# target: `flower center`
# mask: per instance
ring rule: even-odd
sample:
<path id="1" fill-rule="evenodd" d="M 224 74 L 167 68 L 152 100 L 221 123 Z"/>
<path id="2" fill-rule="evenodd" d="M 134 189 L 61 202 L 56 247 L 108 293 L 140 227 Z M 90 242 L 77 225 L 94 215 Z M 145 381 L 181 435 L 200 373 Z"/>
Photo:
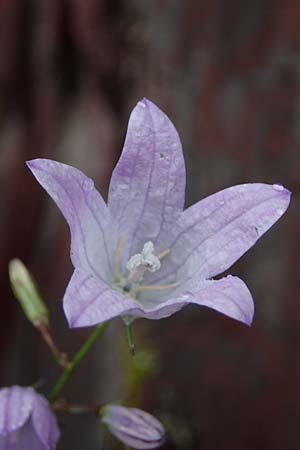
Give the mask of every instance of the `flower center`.
<path id="1" fill-rule="evenodd" d="M 133 283 L 136 282 L 140 282 L 143 278 L 145 271 L 148 270 L 151 272 L 155 272 L 159 270 L 161 266 L 160 260 L 154 253 L 154 246 L 152 242 L 148 240 L 144 245 L 141 253 L 136 254 L 131 257 L 127 263 L 126 267 L 129 272 L 128 281 Z"/>
<path id="2" fill-rule="evenodd" d="M 155 256 L 154 249 L 154 244 L 150 241 L 146 242 L 143 246 L 141 253 L 138 253 L 131 256 L 126 265 L 127 272 L 126 276 L 120 274 L 119 267 L 119 261 L 124 243 L 124 238 L 121 237 L 116 251 L 114 265 L 114 271 L 115 273 L 113 287 L 117 290 L 130 297 L 137 300 L 140 293 L 144 291 L 150 291 L 168 289 L 177 287 L 179 283 L 175 283 L 163 285 L 143 285 L 142 283 L 144 275 L 147 270 L 153 273 L 159 270 L 161 266 L 161 260 L 171 251 L 168 249 Z"/>

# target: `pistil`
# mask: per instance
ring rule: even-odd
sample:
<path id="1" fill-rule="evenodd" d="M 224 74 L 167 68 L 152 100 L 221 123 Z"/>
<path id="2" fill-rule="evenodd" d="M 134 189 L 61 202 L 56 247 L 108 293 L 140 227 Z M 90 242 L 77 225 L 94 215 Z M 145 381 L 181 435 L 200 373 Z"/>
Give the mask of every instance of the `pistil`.
<path id="1" fill-rule="evenodd" d="M 115 288 L 123 293 L 123 294 L 136 300 L 140 293 L 145 292 L 157 291 L 176 288 L 180 285 L 177 282 L 168 284 L 156 285 L 145 285 L 141 284 L 145 272 L 148 270 L 153 273 L 159 270 L 161 266 L 161 260 L 170 253 L 170 249 L 166 249 L 156 256 L 154 253 L 154 246 L 151 241 L 147 241 L 144 245 L 141 253 L 134 254 L 128 261 L 126 267 L 129 272 L 128 276 L 121 275 L 120 270 L 119 263 L 124 243 L 124 236 L 121 236 L 117 247 L 114 259 L 115 284 Z"/>
<path id="2" fill-rule="evenodd" d="M 126 266 L 129 272 L 128 281 L 130 283 L 137 283 L 141 281 L 146 270 L 148 270 L 151 272 L 155 272 L 159 270 L 161 265 L 159 258 L 154 254 L 154 246 L 152 242 L 148 240 L 144 245 L 141 253 L 136 254 L 131 257 L 128 262 Z"/>

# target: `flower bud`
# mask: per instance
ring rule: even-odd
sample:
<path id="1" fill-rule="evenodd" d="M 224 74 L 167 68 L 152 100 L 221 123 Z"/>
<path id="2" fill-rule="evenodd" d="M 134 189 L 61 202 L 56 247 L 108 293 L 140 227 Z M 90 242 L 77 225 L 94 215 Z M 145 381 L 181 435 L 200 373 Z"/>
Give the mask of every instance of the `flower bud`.
<path id="1" fill-rule="evenodd" d="M 28 320 L 36 326 L 43 324 L 48 325 L 49 322 L 48 317 L 48 311 L 39 293 L 36 285 L 31 275 L 28 271 L 23 263 L 18 259 L 12 259 L 9 264 L 9 276 L 13 292 L 20 303 L 23 310 Z"/>
<path id="2" fill-rule="evenodd" d="M 55 416 L 52 411 L 49 403 L 43 396 L 35 392 L 32 388 L 28 387 L 12 386 L 12 387 L 0 389 L 0 450 L 23 450 L 27 449 L 34 450 L 55 450 L 60 434 Z"/>
<path id="3" fill-rule="evenodd" d="M 118 439 L 127 446 L 140 450 L 145 449 L 152 449 L 162 446 L 165 440 L 165 432 L 161 423 L 151 415 L 141 410 L 134 408 L 130 408 L 113 405 L 106 405 L 102 410 L 102 422 L 106 424 L 111 433 Z"/>

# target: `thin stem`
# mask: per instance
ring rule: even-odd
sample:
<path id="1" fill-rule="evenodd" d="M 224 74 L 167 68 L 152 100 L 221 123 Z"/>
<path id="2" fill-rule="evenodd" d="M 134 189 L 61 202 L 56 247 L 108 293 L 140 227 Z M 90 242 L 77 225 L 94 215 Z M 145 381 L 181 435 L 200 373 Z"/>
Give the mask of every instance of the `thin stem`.
<path id="1" fill-rule="evenodd" d="M 101 337 L 103 333 L 106 329 L 109 326 L 110 322 L 106 322 L 98 326 L 94 330 L 76 354 L 69 364 L 68 368 L 64 371 L 58 380 L 51 392 L 48 398 L 52 404 L 58 397 L 63 388 L 75 370 L 76 369 L 97 339 Z"/>
<path id="2" fill-rule="evenodd" d="M 126 335 L 128 342 L 129 348 L 132 355 L 133 356 L 135 356 L 135 346 L 133 342 L 131 330 L 131 325 L 126 323 L 125 322 L 125 327 Z"/>
<path id="3" fill-rule="evenodd" d="M 43 323 L 41 323 L 36 326 L 42 337 L 48 346 L 56 362 L 66 371 L 70 363 L 67 355 L 59 350 L 54 341 L 47 325 Z"/>
<path id="4" fill-rule="evenodd" d="M 99 411 L 101 406 L 99 403 L 98 405 L 94 404 L 83 404 L 69 403 L 63 399 L 59 399 L 52 403 L 52 407 L 53 411 L 58 412 L 60 412 L 72 414 L 83 414 L 92 413 L 98 416 L 99 416 Z"/>

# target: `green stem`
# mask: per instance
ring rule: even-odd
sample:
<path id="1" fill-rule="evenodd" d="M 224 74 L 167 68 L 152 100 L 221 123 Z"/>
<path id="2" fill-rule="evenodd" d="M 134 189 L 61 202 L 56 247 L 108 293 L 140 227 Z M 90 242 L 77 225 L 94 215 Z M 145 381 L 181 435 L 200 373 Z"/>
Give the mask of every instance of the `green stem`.
<path id="1" fill-rule="evenodd" d="M 61 392 L 63 388 L 68 381 L 71 376 L 80 363 L 97 339 L 101 337 L 103 333 L 110 323 L 111 322 L 106 322 L 98 326 L 94 330 L 79 350 L 75 355 L 66 369 L 62 374 L 55 385 L 50 394 L 48 398 L 51 403 L 52 403 L 57 399 Z"/>
<path id="2" fill-rule="evenodd" d="M 133 342 L 131 328 L 131 324 L 125 323 L 125 330 L 128 342 L 130 353 L 131 351 L 132 356 L 136 355 L 135 354 L 135 346 Z"/>

